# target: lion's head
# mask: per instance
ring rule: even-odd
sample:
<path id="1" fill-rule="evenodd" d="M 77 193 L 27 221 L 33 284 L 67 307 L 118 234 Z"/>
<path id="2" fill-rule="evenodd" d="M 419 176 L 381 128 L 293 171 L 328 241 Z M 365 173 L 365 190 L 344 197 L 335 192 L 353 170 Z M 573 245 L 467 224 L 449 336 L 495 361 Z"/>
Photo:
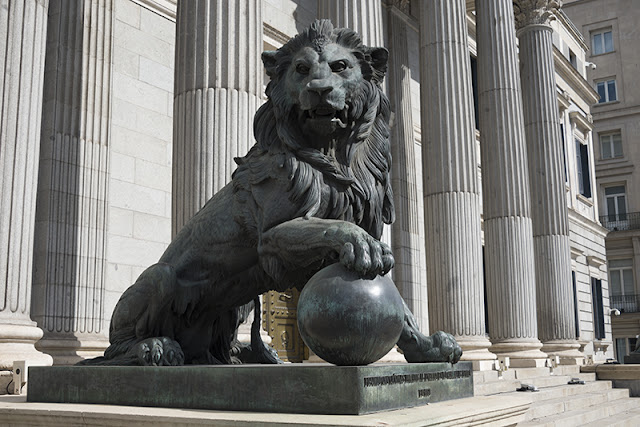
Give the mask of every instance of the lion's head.
<path id="1" fill-rule="evenodd" d="M 276 51 L 263 52 L 262 58 L 270 80 L 266 92 L 269 99 L 256 114 L 253 126 L 258 150 L 265 152 L 289 152 L 287 164 L 293 184 L 288 197 L 301 201 L 301 215 L 327 217 L 355 222 L 379 239 L 384 223 L 391 223 L 394 218 L 392 195 L 389 175 L 391 162 L 389 142 L 389 128 L 390 108 L 388 99 L 380 87 L 386 71 L 388 52 L 385 48 L 371 48 L 363 45 L 360 36 L 350 29 L 335 29 L 329 20 L 319 20 Z M 333 208 L 326 212 L 319 212 L 324 185 L 330 187 Z"/>

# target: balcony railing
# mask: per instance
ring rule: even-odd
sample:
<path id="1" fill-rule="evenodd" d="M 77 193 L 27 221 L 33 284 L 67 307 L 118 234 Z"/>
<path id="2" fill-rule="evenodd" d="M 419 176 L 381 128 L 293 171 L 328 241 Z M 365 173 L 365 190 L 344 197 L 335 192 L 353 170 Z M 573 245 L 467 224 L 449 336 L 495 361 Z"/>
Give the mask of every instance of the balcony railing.
<path id="1" fill-rule="evenodd" d="M 611 231 L 620 231 L 640 229 L 640 212 L 633 212 L 631 213 L 605 215 L 600 217 L 600 221 L 604 227 Z"/>
<path id="2" fill-rule="evenodd" d="M 619 310 L 624 313 L 632 313 L 639 312 L 640 302 L 640 295 L 635 294 L 633 295 L 614 295 L 610 296 L 610 308 Z"/>

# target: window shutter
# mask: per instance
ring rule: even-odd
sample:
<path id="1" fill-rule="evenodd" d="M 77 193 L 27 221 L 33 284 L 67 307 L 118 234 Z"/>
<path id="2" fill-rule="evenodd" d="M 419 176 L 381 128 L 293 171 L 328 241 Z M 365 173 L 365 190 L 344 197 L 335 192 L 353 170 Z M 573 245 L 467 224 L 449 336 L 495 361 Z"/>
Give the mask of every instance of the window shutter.
<path id="1" fill-rule="evenodd" d="M 582 174 L 583 186 L 583 190 L 582 194 L 586 197 L 591 197 L 591 193 L 590 174 L 589 169 L 588 146 L 585 144 L 579 144 L 580 151 L 580 155 Z"/>
<path id="2" fill-rule="evenodd" d="M 593 278 L 591 279 L 592 293 L 592 305 L 594 325 L 594 339 L 605 339 L 605 334 L 604 311 L 602 296 L 602 289 L 601 280 Z"/>
<path id="3" fill-rule="evenodd" d="M 572 271 L 572 282 L 574 302 L 574 318 L 575 324 L 576 338 L 580 338 L 580 328 L 579 313 L 579 309 L 577 291 L 576 275 L 575 271 Z"/>

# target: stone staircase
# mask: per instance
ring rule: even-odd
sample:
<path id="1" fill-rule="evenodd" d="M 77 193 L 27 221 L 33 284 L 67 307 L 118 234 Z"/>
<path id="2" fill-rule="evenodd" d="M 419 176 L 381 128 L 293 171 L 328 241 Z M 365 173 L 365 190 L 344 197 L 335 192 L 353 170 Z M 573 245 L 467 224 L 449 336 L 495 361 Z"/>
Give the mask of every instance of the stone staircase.
<path id="1" fill-rule="evenodd" d="M 549 368 L 517 368 L 504 371 L 500 379 L 497 371 L 474 372 L 474 396 L 500 395 L 507 399 L 514 396 L 528 395 L 533 402 L 523 421 L 517 426 L 556 426 L 560 427 L 579 426 L 592 426 L 602 427 L 606 426 L 635 427 L 640 426 L 640 398 L 630 398 L 628 389 L 613 389 L 610 381 L 596 381 L 594 373 L 580 373 L 579 366 L 558 366 L 551 373 Z M 516 392 L 522 383 L 535 385 L 540 390 L 537 392 Z M 585 381 L 585 385 L 571 385 L 567 384 L 574 377 Z"/>

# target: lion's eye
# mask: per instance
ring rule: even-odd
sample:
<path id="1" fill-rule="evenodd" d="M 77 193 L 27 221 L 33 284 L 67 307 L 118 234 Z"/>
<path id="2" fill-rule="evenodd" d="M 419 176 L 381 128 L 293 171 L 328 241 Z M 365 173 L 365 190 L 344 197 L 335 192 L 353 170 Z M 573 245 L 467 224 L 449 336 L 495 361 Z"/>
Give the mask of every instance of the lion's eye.
<path id="1" fill-rule="evenodd" d="M 305 75 L 309 73 L 310 69 L 309 67 L 301 63 L 296 66 L 296 71 L 301 74 L 303 74 Z"/>
<path id="2" fill-rule="evenodd" d="M 340 72 L 344 71 L 347 67 L 347 65 L 345 61 L 337 61 L 330 64 L 330 67 L 333 72 Z"/>

